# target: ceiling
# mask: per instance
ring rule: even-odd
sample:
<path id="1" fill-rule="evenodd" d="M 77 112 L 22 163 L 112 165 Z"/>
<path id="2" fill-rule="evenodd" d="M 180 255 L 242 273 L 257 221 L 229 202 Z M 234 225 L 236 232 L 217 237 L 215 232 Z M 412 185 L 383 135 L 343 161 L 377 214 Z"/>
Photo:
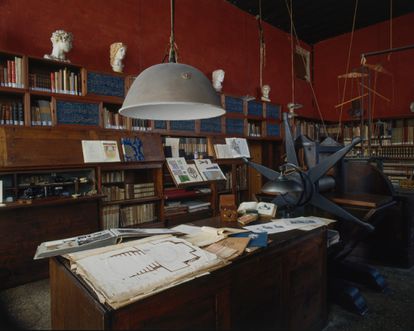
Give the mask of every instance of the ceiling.
<path id="1" fill-rule="evenodd" d="M 355 24 L 355 29 L 361 28 L 390 19 L 390 3 L 392 3 L 392 17 L 394 18 L 414 11 L 414 0 L 302 0 L 292 0 L 293 12 L 293 19 L 298 37 L 309 44 L 313 44 L 326 39 L 352 31 L 352 26 L 355 9 L 355 3 L 358 1 L 358 5 Z M 291 0 L 226 0 L 254 16 L 259 15 L 259 2 L 261 1 L 262 15 L 262 20 L 282 30 L 290 33 L 290 22 L 289 13 L 287 9 L 286 3 L 290 4 Z"/>

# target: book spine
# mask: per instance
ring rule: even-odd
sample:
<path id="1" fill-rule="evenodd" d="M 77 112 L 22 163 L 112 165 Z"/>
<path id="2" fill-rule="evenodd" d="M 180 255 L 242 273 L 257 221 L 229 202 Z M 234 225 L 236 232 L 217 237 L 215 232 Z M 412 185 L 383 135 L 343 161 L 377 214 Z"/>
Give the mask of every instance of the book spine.
<path id="1" fill-rule="evenodd" d="M 15 61 L 10 60 L 12 61 L 10 61 L 11 65 L 11 83 L 12 87 L 16 87 L 16 68 Z"/>
<path id="2" fill-rule="evenodd" d="M 12 124 L 15 125 L 19 125 L 19 117 L 17 103 L 13 102 L 15 103 L 12 103 Z"/>
<path id="3" fill-rule="evenodd" d="M 12 86 L 12 66 L 11 62 L 13 61 L 7 60 L 7 86 L 10 87 Z"/>
<path id="4" fill-rule="evenodd" d="M 24 113 L 23 104 L 22 102 L 18 102 L 17 106 L 18 108 L 18 117 L 19 125 L 24 125 Z"/>
<path id="5" fill-rule="evenodd" d="M 66 93 L 67 93 L 68 88 L 67 87 L 67 68 L 64 68 L 63 73 L 63 92 Z"/>
<path id="6" fill-rule="evenodd" d="M 52 93 L 56 92 L 55 87 L 55 73 L 53 72 L 50 73 L 51 89 Z"/>

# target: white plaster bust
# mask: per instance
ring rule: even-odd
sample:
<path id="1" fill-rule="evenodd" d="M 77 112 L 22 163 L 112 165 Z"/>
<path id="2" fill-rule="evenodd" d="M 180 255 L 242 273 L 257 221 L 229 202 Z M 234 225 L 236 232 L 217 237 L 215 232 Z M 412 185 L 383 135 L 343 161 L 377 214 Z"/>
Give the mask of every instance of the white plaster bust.
<path id="1" fill-rule="evenodd" d="M 263 85 L 261 89 L 262 94 L 261 99 L 263 101 L 271 102 L 270 101 L 269 94 L 271 89 L 269 85 Z"/>
<path id="2" fill-rule="evenodd" d="M 73 35 L 69 32 L 62 30 L 56 30 L 52 35 L 50 39 L 52 43 L 53 47 L 51 55 L 45 53 L 44 58 L 49 59 L 66 62 L 70 62 L 70 60 L 66 59 L 66 53 L 70 51 L 72 48 Z"/>
<path id="3" fill-rule="evenodd" d="M 122 62 L 126 54 L 127 46 L 121 42 L 116 42 L 110 45 L 110 63 L 114 72 L 118 72 L 122 74 L 124 66 Z"/>
<path id="4" fill-rule="evenodd" d="M 224 80 L 225 73 L 224 70 L 220 69 L 216 69 L 218 70 L 213 71 L 212 76 L 212 83 L 214 88 L 217 92 L 221 92 L 222 88 L 222 84 Z"/>

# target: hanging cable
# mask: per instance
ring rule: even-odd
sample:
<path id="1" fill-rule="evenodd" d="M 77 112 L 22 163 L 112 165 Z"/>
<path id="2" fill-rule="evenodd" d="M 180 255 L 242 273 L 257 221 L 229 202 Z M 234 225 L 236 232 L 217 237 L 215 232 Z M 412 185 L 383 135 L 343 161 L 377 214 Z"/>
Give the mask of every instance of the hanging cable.
<path id="1" fill-rule="evenodd" d="M 265 45 L 264 34 L 262 24 L 262 11 L 261 0 L 259 0 L 259 15 L 255 16 L 258 22 L 259 36 L 260 57 L 259 78 L 260 89 L 263 85 L 263 68 L 265 65 L 265 53 L 266 48 Z"/>
<path id="2" fill-rule="evenodd" d="M 294 106 L 295 103 L 295 86 L 294 67 L 294 49 L 293 30 L 293 12 L 292 8 L 293 8 L 292 0 L 290 0 L 290 11 L 288 7 L 290 19 L 290 27 L 291 47 L 291 89 L 292 97 L 291 101 Z"/>
<path id="3" fill-rule="evenodd" d="M 327 131 L 324 119 L 323 118 L 319 105 L 316 94 L 314 90 L 313 85 L 309 76 L 309 83 L 315 103 L 319 116 L 321 120 L 323 129 L 325 133 L 325 135 L 327 135 Z M 291 9 L 290 9 L 288 5 L 287 0 L 285 0 L 285 3 L 291 19 L 291 30 L 293 33 L 291 36 L 294 34 L 296 42 L 300 45 L 300 41 L 293 21 L 293 13 Z M 291 53 L 292 59 L 292 90 L 294 91 L 294 77 L 293 58 L 293 40 L 292 41 L 291 47 L 292 51 Z M 305 55 L 301 54 L 302 61 L 304 65 L 305 68 L 306 66 Z M 290 0 L 291 6 L 292 4 L 292 0 Z M 294 92 L 293 93 L 293 99 L 294 97 Z M 292 37 L 290 38 L 293 39 Z"/>
<path id="4" fill-rule="evenodd" d="M 170 36 L 169 43 L 167 46 L 168 50 L 165 51 L 165 55 L 162 62 L 164 62 L 168 57 L 168 62 L 171 63 L 177 63 L 178 61 L 178 48 L 175 42 L 175 35 L 174 31 L 175 23 L 175 0 L 170 0 L 170 25 L 171 23 L 170 32 Z"/>
<path id="5" fill-rule="evenodd" d="M 356 0 L 353 19 L 351 34 L 350 43 L 348 51 L 348 55 L 346 67 L 346 74 L 350 73 L 349 72 L 349 69 L 351 53 L 353 41 L 357 11 L 358 7 L 358 0 Z M 337 135 L 336 140 L 338 140 L 340 130 L 342 122 L 343 105 L 341 105 L 338 126 L 338 131 Z M 347 82 L 347 75 L 344 80 L 344 83 L 342 95 L 342 103 L 344 102 L 345 98 L 345 94 Z M 363 107 L 363 98 L 361 101 L 361 107 Z"/>
<path id="6" fill-rule="evenodd" d="M 389 49 L 392 49 L 393 47 L 393 0 L 390 0 L 390 45 Z M 390 61 L 391 53 L 389 53 L 388 56 L 388 61 Z"/>

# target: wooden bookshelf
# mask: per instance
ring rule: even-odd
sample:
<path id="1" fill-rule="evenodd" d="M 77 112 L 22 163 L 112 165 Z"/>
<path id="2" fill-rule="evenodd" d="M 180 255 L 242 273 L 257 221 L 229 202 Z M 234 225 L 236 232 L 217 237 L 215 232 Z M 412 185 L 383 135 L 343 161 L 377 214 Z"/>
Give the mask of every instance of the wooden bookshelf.
<path id="1" fill-rule="evenodd" d="M 27 249 L 26 261 L 34 255 L 36 246 L 43 241 L 69 237 L 99 230 L 106 226 L 103 221 L 103 214 L 109 211 L 118 215 L 119 221 L 124 213 L 138 213 L 140 208 L 147 205 L 153 207 L 153 215 L 148 222 L 140 224 L 118 221 L 118 226 L 165 226 L 193 220 L 217 214 L 218 188 L 222 183 L 210 182 L 200 185 L 210 189 L 209 193 L 197 194 L 197 199 L 212 202 L 209 209 L 181 216 L 165 217 L 164 206 L 167 199 L 165 192 L 168 186 L 163 170 L 165 160 L 161 137 L 185 137 L 185 153 L 192 155 L 197 150 L 198 157 L 214 158 L 214 153 L 209 150 L 209 140 L 235 136 L 244 137 L 255 143 L 263 142 L 270 153 L 276 160 L 281 140 L 281 105 L 254 101 L 248 102 L 236 95 L 229 99 L 224 93 L 220 96 L 227 113 L 224 117 L 192 121 L 147 121 L 124 118 L 118 113 L 133 77 L 120 74 L 94 71 L 78 64 L 55 61 L 7 51 L 0 51 L 0 178 L 3 182 L 3 197 L 8 200 L 3 210 L 6 224 L 16 230 L 25 231 L 31 238 L 31 245 Z M 81 140 L 116 140 L 122 161 L 111 163 L 84 163 Z M 237 194 L 240 201 L 248 198 L 248 186 L 240 186 L 240 169 L 245 165 L 240 160 L 222 164 L 227 168 L 230 186 L 219 190 Z M 143 183 L 154 183 L 154 194 L 150 196 L 107 199 L 106 189 L 114 187 L 125 190 Z M 71 174 L 77 178 L 81 172 L 89 173 L 87 182 L 81 183 L 72 179 L 65 182 L 43 182 L 23 187 L 19 181 L 23 174 L 34 178 L 48 174 L 52 178 L 56 174 Z M 144 161 L 126 162 L 122 157 L 121 138 L 141 138 L 145 157 Z M 120 171 L 125 173 L 125 179 L 108 183 L 103 180 L 105 173 Z M 259 128 L 260 136 L 250 136 L 246 127 L 253 122 Z M 15 281 L 0 279 L 8 286 L 28 279 L 20 276 Z M 46 274 L 44 262 L 32 279 Z M 233 112 L 230 100 L 242 107 L 240 112 Z M 22 273 L 24 269 L 22 259 L 14 266 Z M 4 239 L 4 245 L 15 245 L 9 237 Z M 73 204 L 87 205 L 87 209 L 73 208 Z M 232 124 L 239 126 L 237 130 L 227 130 Z M 26 188 L 31 188 L 33 192 L 26 191 L 26 199 L 23 193 Z M 191 148 L 194 140 L 197 148 Z M 30 227 L 37 226 L 36 232 Z"/>

